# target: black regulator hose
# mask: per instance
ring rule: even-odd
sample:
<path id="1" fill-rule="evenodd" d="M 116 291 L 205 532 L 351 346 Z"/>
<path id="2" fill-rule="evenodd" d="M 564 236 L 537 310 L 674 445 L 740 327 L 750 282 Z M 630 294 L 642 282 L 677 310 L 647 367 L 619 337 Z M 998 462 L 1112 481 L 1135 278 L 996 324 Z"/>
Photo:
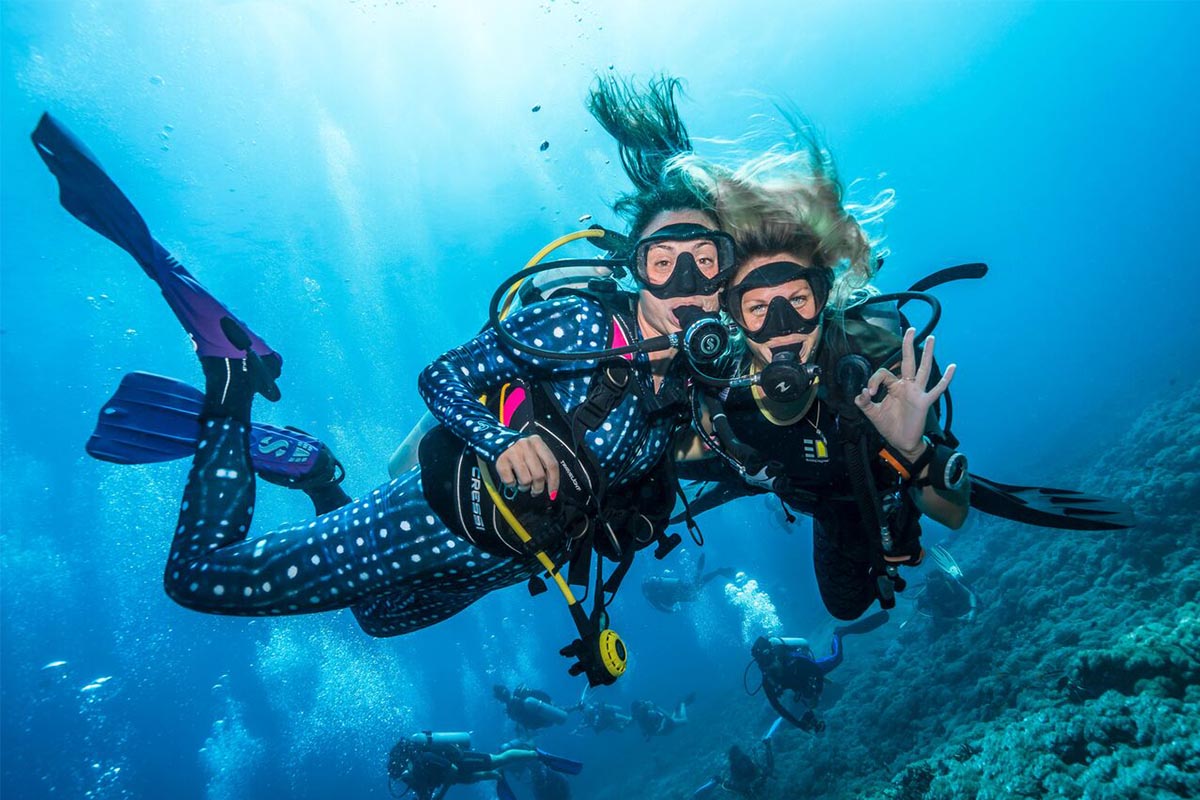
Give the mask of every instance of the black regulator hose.
<path id="1" fill-rule="evenodd" d="M 890 302 L 897 302 L 897 309 L 913 299 L 926 303 L 930 308 L 931 312 L 930 318 L 914 337 L 914 342 L 921 342 L 930 335 L 936 327 L 940 319 L 942 311 L 940 301 L 934 296 L 924 292 L 914 291 L 905 291 L 881 294 L 874 296 L 854 306 L 856 308 Z M 885 366 L 892 363 L 902 356 L 902 346 L 879 363 Z"/>
<path id="2" fill-rule="evenodd" d="M 639 352 L 649 352 L 666 349 L 675 346 L 676 336 L 660 336 L 623 347 L 583 352 L 565 352 L 536 347 L 513 336 L 505 327 L 500 315 L 500 306 L 512 286 L 537 274 L 559 269 L 582 268 L 604 268 L 615 269 L 626 266 L 626 261 L 613 259 L 560 259 L 524 268 L 503 281 L 493 294 L 489 307 L 489 322 L 502 342 L 514 350 L 550 360 L 567 361 L 594 361 Z"/>

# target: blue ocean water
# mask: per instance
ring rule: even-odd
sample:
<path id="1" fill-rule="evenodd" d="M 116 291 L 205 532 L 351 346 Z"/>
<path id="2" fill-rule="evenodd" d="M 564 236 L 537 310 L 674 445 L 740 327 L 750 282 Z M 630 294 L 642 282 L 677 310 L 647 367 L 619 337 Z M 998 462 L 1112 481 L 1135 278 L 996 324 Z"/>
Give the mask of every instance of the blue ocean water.
<path id="1" fill-rule="evenodd" d="M 479 330 L 492 289 L 544 243 L 591 220 L 618 226 L 606 203 L 626 187 L 612 146 L 582 104 L 593 75 L 672 73 L 687 80 L 683 114 L 702 154 L 721 154 L 781 97 L 795 101 L 820 127 L 859 200 L 891 187 L 898 201 L 885 220 L 890 256 L 877 284 L 899 290 L 936 268 L 973 260 L 992 265 L 985 282 L 946 287 L 938 355 L 958 363 L 956 431 L 978 469 L 1019 482 L 1070 483 L 1154 401 L 1173 399 L 1194 381 L 1200 275 L 1193 264 L 1200 118 L 1194 85 L 1200 6 L 1188 3 L 752 3 L 748 4 L 544 2 L 485 6 L 465 2 L 3 2 L 0 416 L 3 538 L 0 791 L 7 797 L 160 798 L 387 797 L 384 756 L 401 734 L 421 728 L 472 730 L 483 748 L 510 738 L 492 684 L 529 682 L 569 705 L 582 689 L 555 650 L 572 636 L 561 602 L 514 588 L 491 596 L 441 626 L 396 640 L 369 640 L 346 613 L 272 620 L 207 617 L 175 607 L 162 592 L 161 572 L 187 463 L 122 468 L 88 459 L 81 447 L 120 375 L 136 368 L 200 381 L 189 343 L 151 285 L 126 255 L 68 217 L 27 135 L 47 109 L 85 140 L 142 211 L 161 241 L 286 356 L 283 403 L 255 407 L 264 421 L 299 425 L 327 439 L 346 464 L 352 494 L 384 481 L 387 458 L 424 409 L 414 387 L 421 367 Z M 778 507 L 752 498 L 705 519 L 707 564 L 744 570 L 760 588 L 730 600 L 716 587 L 693 610 L 667 617 L 648 608 L 636 585 L 661 564 L 638 564 L 613 612 L 634 653 L 630 674 L 604 698 L 621 704 L 647 697 L 667 705 L 694 690 L 699 719 L 718 720 L 762 701 L 737 697 L 749 639 L 769 627 L 818 638 L 830 625 L 815 589 L 804 520 L 782 531 Z M 760 719 L 745 711 L 746 729 L 667 750 L 630 735 L 605 739 L 551 730 L 542 744 L 595 765 L 575 782 L 575 797 L 609 797 L 620 781 L 678 772 L 672 796 L 685 797 L 712 772 L 704 767 Z M 309 513 L 302 496 L 262 490 L 255 520 L 263 526 Z M 686 571 L 699 555 L 689 546 L 667 566 Z M 488 789 L 458 788 L 452 797 L 486 796 Z M 817 788 L 776 786 L 779 798 Z"/>

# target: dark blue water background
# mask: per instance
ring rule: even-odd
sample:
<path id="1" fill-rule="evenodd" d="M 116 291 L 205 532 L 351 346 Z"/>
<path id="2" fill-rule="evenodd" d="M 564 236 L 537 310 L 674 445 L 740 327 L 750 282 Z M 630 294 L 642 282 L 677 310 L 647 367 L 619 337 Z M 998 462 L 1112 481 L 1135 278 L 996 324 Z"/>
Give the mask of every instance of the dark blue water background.
<path id="1" fill-rule="evenodd" d="M 92 147 L 173 252 L 286 355 L 283 403 L 259 408 L 264 421 L 301 425 L 327 438 L 347 464 L 352 492 L 383 482 L 387 457 L 423 410 L 414 385 L 421 366 L 477 331 L 494 284 L 584 215 L 615 224 L 604 203 L 625 186 L 612 147 L 581 103 L 594 73 L 669 71 L 688 79 L 683 111 L 702 154 L 729 152 L 706 140 L 740 137 L 776 97 L 791 98 L 822 127 L 857 200 L 894 187 L 898 201 L 886 224 L 890 259 L 877 284 L 893 290 L 950 263 L 985 260 L 993 269 L 984 283 L 946 287 L 938 355 L 958 362 L 956 428 L 977 470 L 1009 481 L 1066 481 L 1151 401 L 1192 380 L 1196 363 L 1197 60 L 1198 5 L 1182 3 L 749 3 L 743 11 L 718 3 L 517 3 L 35 2 L 4 0 L 2 15 L 2 507 L 3 521 L 2 794 L 6 797 L 386 797 L 382 758 L 399 734 L 414 728 L 472 729 L 483 748 L 507 738 L 490 685 L 530 681 L 566 703 L 580 691 L 554 650 L 570 637 L 560 601 L 516 588 L 489 598 L 442 626 L 401 640 L 369 640 L 346 613 L 266 622 L 200 616 L 171 605 L 159 579 L 187 463 L 128 469 L 91 461 L 81 450 L 99 406 L 126 370 L 141 369 L 198 379 L 187 341 L 153 288 L 127 256 L 67 216 L 27 137 L 43 109 L 58 115 Z M 630 674 L 606 698 L 616 703 L 646 696 L 668 705 L 687 690 L 715 696 L 736 684 L 760 619 L 712 590 L 691 614 L 668 618 L 649 609 L 638 592 L 640 565 L 614 611 L 635 654 Z M 751 499 L 707 519 L 709 566 L 732 564 L 755 578 L 788 632 L 820 637 L 828 624 L 813 588 L 805 522 L 785 533 L 771 504 Z M 262 526 L 308 513 L 302 497 L 266 487 L 255 520 Z M 629 745 L 558 733 L 544 744 L 600 763 Z M 670 566 L 685 569 L 697 555 L 692 546 Z"/>

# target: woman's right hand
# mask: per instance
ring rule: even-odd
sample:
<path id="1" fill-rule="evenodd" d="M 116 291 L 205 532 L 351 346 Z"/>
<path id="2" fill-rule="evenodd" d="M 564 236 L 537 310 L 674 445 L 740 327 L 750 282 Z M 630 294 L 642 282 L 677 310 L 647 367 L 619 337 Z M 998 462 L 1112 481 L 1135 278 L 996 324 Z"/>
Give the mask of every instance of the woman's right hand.
<path id="1" fill-rule="evenodd" d="M 515 487 L 520 491 L 529 491 L 535 496 L 541 494 L 544 490 L 548 490 L 550 499 L 554 500 L 558 493 L 560 477 L 558 461 L 540 436 L 535 434 L 520 439 L 503 452 L 496 461 L 496 469 L 500 479 L 507 487 Z"/>

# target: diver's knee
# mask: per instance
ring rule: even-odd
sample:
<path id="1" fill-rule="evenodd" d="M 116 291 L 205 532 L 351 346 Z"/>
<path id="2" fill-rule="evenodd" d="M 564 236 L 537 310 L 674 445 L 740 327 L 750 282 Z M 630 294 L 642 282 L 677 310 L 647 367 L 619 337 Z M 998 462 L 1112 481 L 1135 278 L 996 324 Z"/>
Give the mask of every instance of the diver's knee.
<path id="1" fill-rule="evenodd" d="M 390 638 L 411 632 L 417 628 L 409 624 L 404 615 L 385 613 L 378 600 L 351 606 L 351 611 L 357 623 L 362 631 L 373 638 Z"/>
<path id="2" fill-rule="evenodd" d="M 214 601 L 218 596 L 213 594 L 213 590 L 220 587 L 213 587 L 206 592 L 199 583 L 180 578 L 178 574 L 169 571 L 164 577 L 164 589 L 168 597 L 176 604 L 188 610 L 203 613 L 218 613 Z"/>
<path id="3" fill-rule="evenodd" d="M 408 630 L 397 629 L 393 626 L 375 624 L 369 621 L 359 619 L 358 623 L 361 630 L 370 637 L 379 639 L 390 638 L 404 634 Z"/>
<path id="4" fill-rule="evenodd" d="M 391 638 L 406 632 L 404 629 L 397 629 L 396 625 L 383 624 L 369 617 L 355 614 L 355 618 L 360 628 L 364 633 L 373 638 Z"/>
<path id="5" fill-rule="evenodd" d="M 386 634 L 383 631 L 383 627 L 377 623 L 376 618 L 372 615 L 369 604 L 351 606 L 351 612 L 360 629 L 369 636 L 376 638 L 386 638 Z"/>
<path id="6" fill-rule="evenodd" d="M 170 564 L 164 573 L 163 584 L 165 593 L 172 601 L 186 609 L 202 613 L 230 615 L 266 615 L 277 607 L 277 601 L 271 593 L 271 582 L 254 571 L 239 573 L 236 586 L 213 580 L 211 573 L 201 573 L 198 567 L 185 568 Z M 208 580 L 198 580 L 197 574 L 203 574 Z"/>

